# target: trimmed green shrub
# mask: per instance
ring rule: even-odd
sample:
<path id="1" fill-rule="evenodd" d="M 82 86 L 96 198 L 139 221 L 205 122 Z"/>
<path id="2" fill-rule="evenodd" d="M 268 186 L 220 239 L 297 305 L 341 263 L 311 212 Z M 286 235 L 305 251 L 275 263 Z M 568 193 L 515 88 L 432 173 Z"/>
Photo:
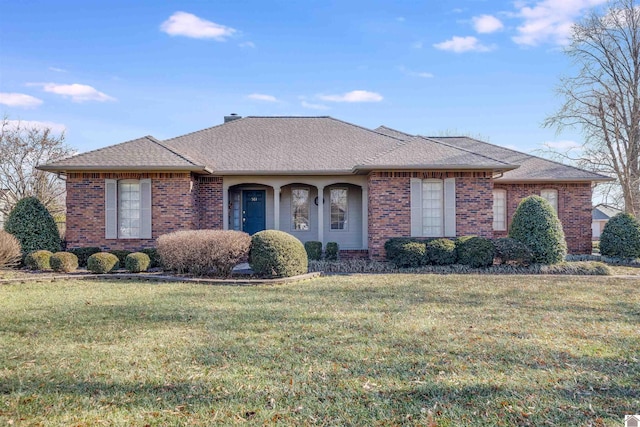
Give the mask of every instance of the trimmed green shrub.
<path id="1" fill-rule="evenodd" d="M 215 270 L 218 275 L 225 277 L 230 276 L 234 267 L 248 256 L 251 240 L 250 236 L 244 232 L 229 230 L 189 230 L 174 232 L 160 236 L 157 240 L 157 251 L 165 268 L 181 273 L 189 273 L 197 275 L 203 275 Z M 306 261 L 306 253 L 302 247 L 304 255 Z"/>
<path id="2" fill-rule="evenodd" d="M 640 257 L 640 224 L 637 219 L 627 213 L 619 213 L 613 217 L 606 223 L 604 228 L 600 237 L 600 251 L 603 256 L 626 258 L 636 258 Z"/>
<path id="3" fill-rule="evenodd" d="M 396 265 L 402 264 L 403 253 L 402 248 L 404 244 L 412 242 L 417 242 L 417 239 L 402 237 L 396 237 L 387 240 L 384 245 L 386 256 L 386 260 Z"/>
<path id="4" fill-rule="evenodd" d="M 87 263 L 87 268 L 90 272 L 98 274 L 103 274 L 108 273 L 119 268 L 119 261 L 117 256 L 108 252 L 100 252 L 92 255 L 88 258 Z"/>
<path id="5" fill-rule="evenodd" d="M 108 252 L 114 255 L 118 258 L 119 264 L 120 266 L 124 266 L 126 261 L 126 257 L 130 254 L 132 253 L 132 251 L 124 250 L 109 250 Z"/>
<path id="6" fill-rule="evenodd" d="M 288 277 L 307 273 L 308 265 L 308 261 L 305 249 L 301 242 L 293 236 L 285 232 L 274 230 L 266 230 L 254 234 L 251 239 L 251 245 L 249 257 L 250 266 L 254 272 L 260 275 L 278 277 Z"/>
<path id="7" fill-rule="evenodd" d="M 307 254 L 308 260 L 320 260 L 322 256 L 322 243 L 318 241 L 308 241 L 304 243 L 304 247 Z"/>
<path id="8" fill-rule="evenodd" d="M 21 245 L 23 256 L 37 250 L 47 250 L 53 253 L 61 250 L 61 240 L 59 232 L 54 219 L 44 205 L 36 197 L 21 198 L 10 213 L 4 225 L 5 230 L 13 235 L 17 238 Z"/>
<path id="9" fill-rule="evenodd" d="M 325 256 L 326 260 L 333 261 L 334 261 L 338 260 L 339 256 L 339 246 L 337 242 L 328 242 L 326 245 L 325 252 Z"/>
<path id="10" fill-rule="evenodd" d="M 458 260 L 459 264 L 467 265 L 474 268 L 485 267 L 492 266 L 495 254 L 495 248 L 493 242 L 489 239 L 482 237 L 469 237 L 471 238 L 460 240 L 457 246 Z"/>
<path id="11" fill-rule="evenodd" d="M 125 268 L 130 272 L 135 273 L 147 271 L 151 263 L 150 257 L 146 254 L 141 252 L 135 252 L 128 255 L 125 260 Z"/>
<path id="12" fill-rule="evenodd" d="M 78 257 L 72 253 L 68 252 L 57 252 L 51 256 L 50 260 L 50 264 L 52 269 L 57 272 L 64 272 L 66 273 L 75 271 L 78 267 Z"/>
<path id="13" fill-rule="evenodd" d="M 530 249 L 520 241 L 510 238 L 500 238 L 493 241 L 494 243 L 496 252 L 495 256 L 499 264 L 507 264 L 521 266 L 526 266 L 532 263 L 533 255 Z"/>
<path id="14" fill-rule="evenodd" d="M 149 268 L 158 268 L 162 266 L 162 262 L 160 257 L 156 248 L 146 248 L 139 251 L 147 255 L 150 259 L 150 263 Z"/>
<path id="15" fill-rule="evenodd" d="M 53 254 L 51 251 L 45 250 L 38 250 L 30 253 L 26 256 L 25 260 L 25 264 L 29 270 L 51 270 L 50 259 Z"/>
<path id="16" fill-rule="evenodd" d="M 426 243 L 426 258 L 428 264 L 441 265 L 450 265 L 455 263 L 457 259 L 456 245 L 452 240 L 443 238 L 430 241 Z"/>
<path id="17" fill-rule="evenodd" d="M 0 268 L 9 268 L 18 266 L 22 258 L 20 242 L 11 234 L 0 229 Z"/>
<path id="18" fill-rule="evenodd" d="M 85 247 L 81 248 L 72 248 L 67 251 L 77 256 L 78 260 L 79 267 L 86 268 L 88 258 L 93 254 L 101 252 L 101 249 L 98 247 Z"/>
<path id="19" fill-rule="evenodd" d="M 399 255 L 396 259 L 396 265 L 401 268 L 412 268 L 419 267 L 425 264 L 426 260 L 426 244 L 423 242 L 407 242 L 401 246 Z"/>
<path id="20" fill-rule="evenodd" d="M 520 202 L 513 217 L 509 233 L 509 237 L 519 241 L 526 245 L 532 252 L 534 262 L 544 264 L 554 264 L 562 261 L 567 253 L 567 248 L 564 234 L 561 223 L 557 216 L 555 211 L 548 201 L 539 196 L 528 196 Z"/>

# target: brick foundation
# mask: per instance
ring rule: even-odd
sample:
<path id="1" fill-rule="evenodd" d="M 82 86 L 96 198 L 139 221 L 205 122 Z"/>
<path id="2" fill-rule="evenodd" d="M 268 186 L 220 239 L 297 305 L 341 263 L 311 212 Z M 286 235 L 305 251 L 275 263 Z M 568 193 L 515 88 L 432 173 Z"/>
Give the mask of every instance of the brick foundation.
<path id="1" fill-rule="evenodd" d="M 365 249 L 366 250 L 340 250 L 339 253 L 339 259 L 341 260 L 364 259 L 369 259 L 369 251 Z"/>
<path id="2" fill-rule="evenodd" d="M 592 250 L 591 238 L 592 234 L 591 226 L 592 218 L 591 206 L 592 202 L 592 192 L 590 183 L 562 183 L 548 184 L 544 183 L 520 184 L 503 184 L 498 181 L 494 183 L 494 188 L 506 190 L 507 194 L 507 221 L 509 225 L 518 205 L 523 198 L 532 195 L 540 195 L 542 189 L 553 189 L 558 191 L 558 216 L 563 226 L 569 253 L 576 254 L 589 254 Z M 494 237 L 507 237 L 508 231 L 495 231 Z"/>

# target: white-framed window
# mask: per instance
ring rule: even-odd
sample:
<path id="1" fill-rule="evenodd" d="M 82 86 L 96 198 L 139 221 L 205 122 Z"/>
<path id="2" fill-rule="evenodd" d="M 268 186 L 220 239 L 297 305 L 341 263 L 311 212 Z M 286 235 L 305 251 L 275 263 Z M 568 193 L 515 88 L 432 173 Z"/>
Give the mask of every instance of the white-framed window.
<path id="1" fill-rule="evenodd" d="M 557 214 L 558 210 L 558 191 L 555 189 L 543 189 L 540 194 L 542 198 L 546 199 L 551 205 L 554 209 Z"/>
<path id="2" fill-rule="evenodd" d="M 493 192 L 493 229 L 498 231 L 502 231 L 507 229 L 507 219 L 506 190 L 500 189 L 494 189 Z"/>
<path id="3" fill-rule="evenodd" d="M 348 192 L 347 188 L 330 188 L 330 230 L 347 230 L 348 214 Z"/>
<path id="4" fill-rule="evenodd" d="M 307 188 L 297 188 L 293 187 L 291 191 L 292 229 L 295 231 L 308 231 L 310 228 L 310 211 L 309 202 L 310 190 Z"/>
<path id="5" fill-rule="evenodd" d="M 410 178 L 410 207 L 411 211 L 410 228 L 412 237 L 456 237 L 456 178 L 430 179 Z"/>
<path id="6" fill-rule="evenodd" d="M 422 180 L 422 204 L 423 228 L 422 235 L 426 237 L 439 237 L 443 236 L 444 218 L 444 186 L 442 180 Z"/>
<path id="7" fill-rule="evenodd" d="M 148 239 L 152 238 L 151 215 L 151 179 L 133 180 L 120 180 L 106 179 L 105 184 L 105 238 L 110 239 L 130 239 L 141 238 Z"/>

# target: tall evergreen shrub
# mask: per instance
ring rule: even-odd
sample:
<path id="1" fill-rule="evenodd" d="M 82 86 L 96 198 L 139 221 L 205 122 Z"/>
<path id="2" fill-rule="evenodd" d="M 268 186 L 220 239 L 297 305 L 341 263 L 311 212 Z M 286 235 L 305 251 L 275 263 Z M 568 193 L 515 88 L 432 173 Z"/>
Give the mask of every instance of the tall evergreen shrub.
<path id="1" fill-rule="evenodd" d="M 636 258 L 640 257 L 640 222 L 630 214 L 626 213 L 619 213 L 613 217 L 606 223 L 604 228 L 600 237 L 600 251 L 602 255 L 611 257 L 630 258 Z"/>
<path id="2" fill-rule="evenodd" d="M 61 247 L 61 240 L 58 228 L 52 216 L 43 204 L 36 197 L 28 197 L 20 200 L 10 213 L 5 224 L 5 230 L 16 237 L 21 245 L 23 256 L 37 250 L 46 250 L 54 253 L 60 251 Z"/>

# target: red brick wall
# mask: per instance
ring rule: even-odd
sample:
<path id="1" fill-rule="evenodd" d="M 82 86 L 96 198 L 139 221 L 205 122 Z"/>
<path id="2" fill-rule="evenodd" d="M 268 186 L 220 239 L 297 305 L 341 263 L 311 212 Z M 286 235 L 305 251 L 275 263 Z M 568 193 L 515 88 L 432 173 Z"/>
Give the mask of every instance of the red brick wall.
<path id="1" fill-rule="evenodd" d="M 195 199 L 192 186 L 193 179 L 189 173 L 69 173 L 66 180 L 67 196 L 67 224 L 66 239 L 68 248 L 92 246 L 98 246 L 105 250 L 118 249 L 134 250 L 155 245 L 155 239 L 160 235 L 173 231 L 197 228 L 198 219 L 195 210 Z M 152 239 L 105 239 L 105 179 L 143 179 L 150 178 L 152 185 Z"/>
<path id="2" fill-rule="evenodd" d="M 507 221 L 509 225 L 514 213 L 520 201 L 524 198 L 531 195 L 540 195 L 542 189 L 555 189 L 558 193 L 558 216 L 562 223 L 567 243 L 569 253 L 576 254 L 582 254 L 591 253 L 592 249 L 591 242 L 592 233 L 591 229 L 592 215 L 591 211 L 592 201 L 591 183 L 563 183 L 547 184 L 543 183 L 521 184 L 503 184 L 498 181 L 494 183 L 494 188 L 507 190 Z M 505 237 L 509 231 L 497 231 L 493 233 L 495 237 Z"/>
<path id="3" fill-rule="evenodd" d="M 196 203 L 198 215 L 198 229 L 223 229 L 223 208 L 222 204 L 223 196 L 223 177 L 199 177 L 197 184 L 197 188 L 195 192 L 196 196 Z"/>
<path id="4" fill-rule="evenodd" d="M 379 260 L 385 258 L 384 244 L 390 237 L 407 237 L 411 235 L 410 216 L 410 179 L 414 177 L 424 179 L 434 178 L 438 179 L 451 178 L 456 178 L 456 232 L 458 236 L 469 234 L 492 237 L 493 233 L 492 228 L 493 217 L 492 210 L 492 179 L 490 173 L 480 172 L 430 172 L 426 171 L 402 172 L 383 171 L 370 173 L 368 180 L 368 188 L 369 252 L 370 258 Z"/>

